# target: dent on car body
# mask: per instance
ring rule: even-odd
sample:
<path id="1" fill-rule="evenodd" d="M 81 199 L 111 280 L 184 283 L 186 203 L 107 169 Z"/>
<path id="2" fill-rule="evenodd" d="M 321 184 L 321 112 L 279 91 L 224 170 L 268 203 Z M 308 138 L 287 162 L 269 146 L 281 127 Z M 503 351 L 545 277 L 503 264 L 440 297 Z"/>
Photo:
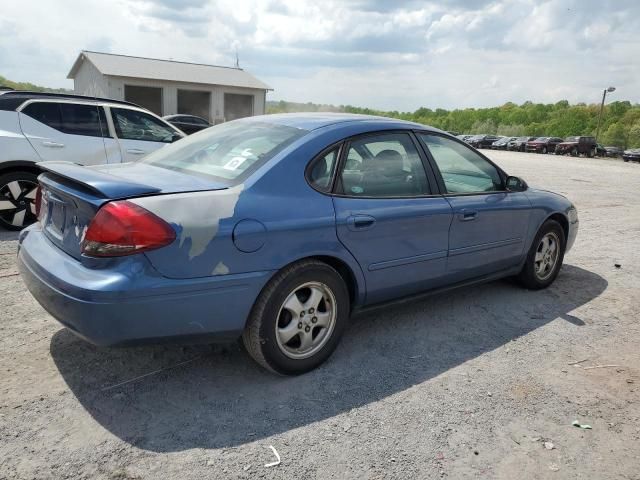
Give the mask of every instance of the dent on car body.
<path id="1" fill-rule="evenodd" d="M 188 255 L 190 261 L 204 253 L 210 243 L 215 238 L 221 220 L 233 217 L 238 199 L 244 188 L 244 183 L 228 189 L 222 190 L 178 194 L 154 197 L 147 197 L 135 199 L 131 201 L 148 210 L 176 227 L 180 249 L 189 248 Z"/>

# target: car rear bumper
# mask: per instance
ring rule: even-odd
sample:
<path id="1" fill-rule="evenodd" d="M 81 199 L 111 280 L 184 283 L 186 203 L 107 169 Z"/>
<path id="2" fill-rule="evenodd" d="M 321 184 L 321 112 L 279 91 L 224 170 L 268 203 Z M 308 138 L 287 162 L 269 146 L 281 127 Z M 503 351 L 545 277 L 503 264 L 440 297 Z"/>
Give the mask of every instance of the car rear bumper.
<path id="1" fill-rule="evenodd" d="M 168 279 L 136 263 L 117 270 L 88 268 L 56 247 L 47 239 L 38 226 L 34 225 L 21 233 L 18 257 L 18 264 L 21 275 L 28 289 L 47 312 L 79 336 L 94 344 L 102 346 L 122 345 L 149 342 L 176 341 L 190 343 L 197 343 L 237 338 L 241 334 L 250 310 L 261 289 L 271 276 L 271 272 L 260 272 L 191 279 Z"/>

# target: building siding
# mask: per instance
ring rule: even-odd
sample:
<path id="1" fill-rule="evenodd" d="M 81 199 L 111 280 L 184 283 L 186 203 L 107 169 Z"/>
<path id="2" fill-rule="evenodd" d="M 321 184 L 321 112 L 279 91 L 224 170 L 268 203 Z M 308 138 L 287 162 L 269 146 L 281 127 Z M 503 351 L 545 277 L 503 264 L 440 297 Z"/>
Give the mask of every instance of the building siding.
<path id="1" fill-rule="evenodd" d="M 91 62 L 85 60 L 82 63 L 74 79 L 74 93 L 90 96 L 113 98 L 109 94 L 107 83 L 105 78 Z"/>
<path id="2" fill-rule="evenodd" d="M 265 113 L 266 91 L 262 89 L 195 83 L 181 82 L 106 75 L 102 74 L 89 59 L 84 59 L 78 68 L 74 78 L 74 90 L 77 94 L 110 98 L 116 100 L 125 100 L 125 85 L 156 87 L 162 88 L 162 115 L 178 114 L 178 89 L 210 92 L 210 103 L 209 107 L 210 119 L 213 123 L 220 123 L 226 120 L 224 116 L 224 97 L 225 93 L 253 95 L 253 115 L 260 115 Z"/>

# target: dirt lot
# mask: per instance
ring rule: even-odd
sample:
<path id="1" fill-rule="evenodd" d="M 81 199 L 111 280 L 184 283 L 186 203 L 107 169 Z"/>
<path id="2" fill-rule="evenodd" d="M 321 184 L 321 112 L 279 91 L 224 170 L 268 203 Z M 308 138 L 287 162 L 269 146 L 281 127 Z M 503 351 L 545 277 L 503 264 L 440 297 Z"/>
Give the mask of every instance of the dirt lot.
<path id="1" fill-rule="evenodd" d="M 496 152 L 489 154 L 510 173 L 522 176 L 530 183 L 568 195 L 578 207 L 582 229 L 556 283 L 546 291 L 528 292 L 505 280 L 377 311 L 355 320 L 335 355 L 324 367 L 299 378 L 278 378 L 260 370 L 236 344 L 225 347 L 146 347 L 127 349 L 97 349 L 76 338 L 45 313 L 26 291 L 15 268 L 16 235 L 0 230 L 0 478 L 103 478 L 107 479 L 336 478 L 640 478 L 640 254 L 640 165 L 617 161 Z M 275 447 L 283 462 L 278 466 L 264 467 L 276 459 L 269 446 Z M 575 419 L 594 428 L 586 430 L 571 425 Z"/>

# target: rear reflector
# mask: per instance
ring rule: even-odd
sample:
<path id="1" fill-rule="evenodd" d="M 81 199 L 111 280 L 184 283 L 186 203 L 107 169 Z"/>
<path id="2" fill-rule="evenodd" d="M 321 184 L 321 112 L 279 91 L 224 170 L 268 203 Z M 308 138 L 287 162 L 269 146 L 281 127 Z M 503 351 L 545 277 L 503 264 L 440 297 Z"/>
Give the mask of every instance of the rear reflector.
<path id="1" fill-rule="evenodd" d="M 38 220 L 39 222 L 41 219 L 41 213 L 44 211 L 42 203 L 43 201 L 42 188 L 39 184 L 36 191 L 35 202 L 35 213 Z"/>
<path id="2" fill-rule="evenodd" d="M 174 241 L 176 237 L 175 232 L 168 223 L 147 210 L 133 203 L 126 201 L 115 201 L 107 204 L 101 208 L 90 223 L 82 243 L 82 253 L 89 256 L 102 257 L 113 257 L 129 255 L 166 246 Z"/>

